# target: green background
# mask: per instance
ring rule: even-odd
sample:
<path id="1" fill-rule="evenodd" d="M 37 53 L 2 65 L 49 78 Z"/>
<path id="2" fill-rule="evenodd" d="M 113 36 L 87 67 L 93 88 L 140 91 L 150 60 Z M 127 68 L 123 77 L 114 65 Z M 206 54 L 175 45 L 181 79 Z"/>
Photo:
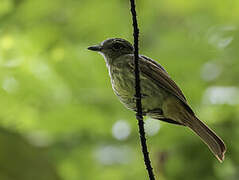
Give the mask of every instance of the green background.
<path id="1" fill-rule="evenodd" d="M 147 179 L 138 138 L 137 123 L 134 113 L 124 108 L 113 94 L 105 63 L 101 56 L 87 50 L 87 46 L 96 44 L 110 37 L 119 37 L 127 39 L 132 42 L 132 34 L 131 17 L 127 0 L 12 0 L 0 0 L 0 180 L 7 180 L 113 180 L 124 180 Z M 138 0 L 136 4 L 140 29 L 140 53 L 155 59 L 164 66 L 183 91 L 196 114 L 222 137 L 228 147 L 225 160 L 221 165 L 203 143 L 189 129 L 157 121 L 147 120 L 148 144 L 153 165 L 157 179 L 168 180 L 239 180 L 239 145 L 238 141 L 239 133 L 239 63 L 238 59 L 239 55 L 239 0 L 212 0 L 208 1 L 194 0 L 153 0 L 143 1 Z"/>

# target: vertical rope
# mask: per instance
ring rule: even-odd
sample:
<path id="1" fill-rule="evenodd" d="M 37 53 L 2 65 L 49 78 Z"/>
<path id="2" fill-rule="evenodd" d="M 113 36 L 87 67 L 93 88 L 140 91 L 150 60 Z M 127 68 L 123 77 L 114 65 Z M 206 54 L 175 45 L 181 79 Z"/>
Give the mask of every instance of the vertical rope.
<path id="1" fill-rule="evenodd" d="M 131 6 L 131 12 L 132 16 L 133 26 L 134 34 L 133 32 L 134 38 L 134 54 L 135 74 L 135 89 L 136 95 L 135 93 L 136 101 L 136 106 L 137 110 L 136 117 L 138 121 L 139 131 L 142 150 L 144 156 L 144 160 L 145 164 L 150 180 L 155 180 L 154 173 L 153 175 L 153 170 L 151 166 L 151 162 L 149 156 L 148 150 L 146 142 L 144 127 L 144 123 L 143 118 L 142 111 L 141 94 L 140 81 L 139 62 L 138 64 L 139 58 L 139 50 L 138 46 L 139 30 L 137 21 L 137 17 L 135 5 L 135 1 L 134 0 L 130 0 Z"/>

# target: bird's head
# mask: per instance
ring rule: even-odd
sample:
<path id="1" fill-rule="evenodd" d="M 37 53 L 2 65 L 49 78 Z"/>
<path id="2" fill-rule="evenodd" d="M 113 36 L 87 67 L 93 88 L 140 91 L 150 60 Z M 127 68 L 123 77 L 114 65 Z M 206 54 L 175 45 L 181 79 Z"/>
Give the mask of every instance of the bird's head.
<path id="1" fill-rule="evenodd" d="M 107 60 L 112 59 L 114 59 L 119 57 L 122 55 L 129 54 L 133 54 L 134 49 L 130 42 L 129 42 L 126 40 L 119 38 L 112 38 L 104 41 L 98 45 L 88 47 L 89 50 L 95 51 L 99 52 L 104 55 Z"/>

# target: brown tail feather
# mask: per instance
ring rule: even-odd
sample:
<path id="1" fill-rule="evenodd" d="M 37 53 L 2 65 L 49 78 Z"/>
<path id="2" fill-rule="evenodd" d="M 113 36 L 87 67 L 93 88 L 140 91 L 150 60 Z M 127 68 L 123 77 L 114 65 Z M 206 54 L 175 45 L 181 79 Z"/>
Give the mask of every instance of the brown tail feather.
<path id="1" fill-rule="evenodd" d="M 189 123 L 188 125 L 196 134 L 200 136 L 203 141 L 207 144 L 209 148 L 221 163 L 224 159 L 224 154 L 226 151 L 226 147 L 223 141 L 208 127 L 201 121 L 196 117 L 194 116 L 194 117 L 189 119 L 191 120 L 187 122 Z"/>

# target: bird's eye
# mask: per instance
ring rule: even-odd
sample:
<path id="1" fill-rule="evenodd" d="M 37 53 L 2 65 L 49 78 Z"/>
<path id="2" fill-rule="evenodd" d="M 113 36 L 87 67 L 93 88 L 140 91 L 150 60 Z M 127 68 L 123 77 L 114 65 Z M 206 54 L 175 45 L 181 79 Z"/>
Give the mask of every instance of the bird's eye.
<path id="1" fill-rule="evenodd" d="M 119 43 L 114 43 L 112 47 L 113 50 L 116 51 L 117 51 L 123 48 L 123 46 Z"/>

